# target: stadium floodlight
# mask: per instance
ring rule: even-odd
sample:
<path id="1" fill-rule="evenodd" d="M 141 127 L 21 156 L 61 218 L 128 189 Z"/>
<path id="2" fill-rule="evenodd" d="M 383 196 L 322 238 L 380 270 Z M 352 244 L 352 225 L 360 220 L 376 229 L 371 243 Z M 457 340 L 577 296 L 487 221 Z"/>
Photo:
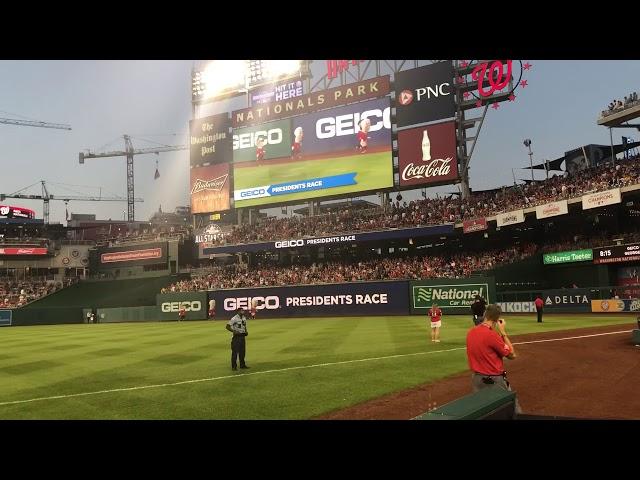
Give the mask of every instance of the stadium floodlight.
<path id="1" fill-rule="evenodd" d="M 247 60 L 214 60 L 207 65 L 204 70 L 195 72 L 192 79 L 192 91 L 194 99 L 203 100 L 215 98 L 230 93 L 236 93 L 245 87 L 247 67 Z"/>
<path id="2" fill-rule="evenodd" d="M 308 61 L 302 60 L 213 60 L 202 70 L 192 72 L 192 102 L 214 101 L 244 93 L 253 88 L 279 80 L 296 77 L 305 77 L 309 75 Z"/>
<path id="3" fill-rule="evenodd" d="M 303 61 L 299 60 L 248 60 L 247 80 L 248 86 L 252 87 L 271 82 L 280 78 L 288 78 L 301 75 L 303 68 Z"/>

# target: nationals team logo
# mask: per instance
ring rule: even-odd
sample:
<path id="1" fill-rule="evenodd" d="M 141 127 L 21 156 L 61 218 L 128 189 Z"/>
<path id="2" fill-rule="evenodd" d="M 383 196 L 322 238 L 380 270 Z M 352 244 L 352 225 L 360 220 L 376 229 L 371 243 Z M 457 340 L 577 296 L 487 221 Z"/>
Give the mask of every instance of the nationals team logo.
<path id="1" fill-rule="evenodd" d="M 476 106 L 480 107 L 486 104 L 491 104 L 496 111 L 499 107 L 499 102 L 491 97 L 498 94 L 506 94 L 510 103 L 516 100 L 515 91 L 519 88 L 524 88 L 528 86 L 528 80 L 523 79 L 525 72 L 529 71 L 533 65 L 529 62 L 524 62 L 520 60 L 494 60 L 481 62 L 476 60 L 464 60 L 459 63 L 459 68 L 471 68 L 470 73 L 456 78 L 457 84 L 466 84 L 470 89 L 463 93 L 464 100 L 476 99 Z"/>

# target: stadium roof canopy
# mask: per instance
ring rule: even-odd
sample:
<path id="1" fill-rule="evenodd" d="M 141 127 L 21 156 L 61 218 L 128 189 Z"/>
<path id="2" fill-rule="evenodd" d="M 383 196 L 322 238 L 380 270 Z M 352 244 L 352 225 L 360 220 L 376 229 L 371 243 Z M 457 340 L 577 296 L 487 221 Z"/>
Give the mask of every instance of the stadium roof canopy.
<path id="1" fill-rule="evenodd" d="M 587 147 L 600 149 L 604 153 L 609 155 L 602 159 L 603 162 L 611 159 L 611 146 L 607 145 L 597 145 L 591 144 L 566 152 L 562 157 L 548 161 L 548 167 L 550 171 L 562 171 L 561 164 L 569 158 L 575 157 L 575 152 L 587 148 Z M 614 155 L 640 146 L 640 142 L 633 142 L 624 144 L 614 145 Z M 532 169 L 545 170 L 547 162 L 545 162 L 532 166 L 523 167 L 523 169 Z"/>

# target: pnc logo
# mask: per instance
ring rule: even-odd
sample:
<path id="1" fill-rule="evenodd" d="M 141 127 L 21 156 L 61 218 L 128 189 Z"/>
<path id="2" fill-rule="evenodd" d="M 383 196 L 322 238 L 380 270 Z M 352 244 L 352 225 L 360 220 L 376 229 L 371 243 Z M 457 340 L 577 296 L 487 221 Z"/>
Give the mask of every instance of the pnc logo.
<path id="1" fill-rule="evenodd" d="M 412 91 L 408 90 L 402 90 L 404 91 L 400 92 L 398 100 L 400 104 L 401 105 L 405 106 L 410 104 L 413 100 L 413 95 Z"/>

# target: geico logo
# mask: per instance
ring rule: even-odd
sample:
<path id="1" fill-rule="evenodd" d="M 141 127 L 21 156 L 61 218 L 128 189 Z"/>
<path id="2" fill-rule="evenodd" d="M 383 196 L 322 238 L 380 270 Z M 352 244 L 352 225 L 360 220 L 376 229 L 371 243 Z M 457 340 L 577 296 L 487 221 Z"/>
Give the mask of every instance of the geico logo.
<path id="1" fill-rule="evenodd" d="M 249 197 L 255 196 L 262 195 L 266 193 L 266 189 L 254 189 L 256 190 L 244 191 L 240 193 L 240 197 L 244 198 Z"/>
<path id="2" fill-rule="evenodd" d="M 304 246 L 304 240 L 290 240 L 286 241 L 283 241 L 275 242 L 275 248 L 282 248 L 293 247 Z"/>
<path id="3" fill-rule="evenodd" d="M 265 297 L 252 297 L 230 298 L 225 298 L 223 303 L 225 311 L 233 311 L 239 308 L 250 309 L 254 302 L 256 310 L 260 310 L 264 309 L 273 310 L 280 308 L 280 300 L 278 296 L 267 296 Z"/>
<path id="4" fill-rule="evenodd" d="M 178 312 L 183 305 L 186 311 L 199 311 L 202 309 L 202 305 L 200 301 L 185 301 L 183 302 L 166 302 L 161 304 L 161 308 L 162 312 L 166 313 L 173 312 Z"/>
<path id="5" fill-rule="evenodd" d="M 436 98 L 440 96 L 440 95 L 445 96 L 451 94 L 450 85 L 448 82 L 446 82 L 439 85 L 425 87 L 416 89 L 417 101 L 421 101 L 422 97 L 426 95 L 427 99 L 431 99 L 432 96 Z"/>
<path id="6" fill-rule="evenodd" d="M 374 132 L 383 129 L 381 128 L 391 129 L 390 112 L 390 106 L 383 110 L 375 109 L 366 111 L 361 114 L 357 113 L 342 115 L 335 117 L 330 117 L 319 119 L 316 123 L 316 135 L 318 139 L 325 139 L 338 136 L 353 135 L 359 131 L 358 125 L 361 119 L 368 118 L 371 120 L 370 132 Z"/>
<path id="7" fill-rule="evenodd" d="M 266 137 L 268 146 L 282 143 L 283 139 L 283 134 L 282 129 L 278 128 L 273 129 L 240 134 L 238 135 L 233 135 L 233 150 L 251 148 L 256 146 L 255 142 L 258 137 L 262 136 Z"/>

